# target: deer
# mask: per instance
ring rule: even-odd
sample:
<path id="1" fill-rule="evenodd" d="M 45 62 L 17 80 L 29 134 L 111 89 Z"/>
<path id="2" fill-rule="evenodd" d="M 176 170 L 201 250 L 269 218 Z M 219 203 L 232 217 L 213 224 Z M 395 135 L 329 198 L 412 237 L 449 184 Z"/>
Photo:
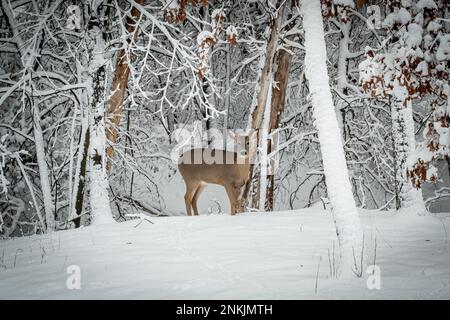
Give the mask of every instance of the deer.
<path id="1" fill-rule="evenodd" d="M 194 212 L 194 215 L 198 215 L 197 202 L 201 193 L 208 184 L 216 184 L 224 187 L 228 196 L 231 210 L 231 216 L 241 211 L 239 199 L 242 189 L 249 179 L 251 160 L 254 154 L 256 146 L 254 142 L 246 139 L 246 148 L 239 150 L 240 145 L 238 145 L 237 152 L 211 148 L 197 148 L 186 151 L 180 157 L 178 163 L 178 169 L 184 179 L 186 186 L 186 191 L 184 198 L 187 213 L 188 217 L 192 215 L 192 208 Z"/>

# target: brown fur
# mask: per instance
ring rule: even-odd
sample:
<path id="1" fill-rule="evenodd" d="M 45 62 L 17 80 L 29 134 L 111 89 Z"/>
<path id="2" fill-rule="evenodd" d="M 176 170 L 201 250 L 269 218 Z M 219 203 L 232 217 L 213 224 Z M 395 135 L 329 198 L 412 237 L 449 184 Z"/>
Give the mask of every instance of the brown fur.
<path id="1" fill-rule="evenodd" d="M 207 184 L 217 184 L 225 187 L 230 202 L 231 214 L 234 215 L 239 211 L 239 206 L 238 201 L 242 186 L 246 183 L 249 178 L 250 161 L 248 156 L 241 156 L 234 152 L 227 151 L 216 149 L 193 149 L 184 153 L 181 157 L 178 164 L 178 168 L 186 184 L 186 192 L 184 198 L 188 216 L 192 215 L 191 207 L 196 215 L 198 216 L 197 201 L 201 193 Z M 210 154 L 217 160 L 214 164 L 201 156 L 205 154 Z M 201 160 L 195 164 L 195 159 Z"/>

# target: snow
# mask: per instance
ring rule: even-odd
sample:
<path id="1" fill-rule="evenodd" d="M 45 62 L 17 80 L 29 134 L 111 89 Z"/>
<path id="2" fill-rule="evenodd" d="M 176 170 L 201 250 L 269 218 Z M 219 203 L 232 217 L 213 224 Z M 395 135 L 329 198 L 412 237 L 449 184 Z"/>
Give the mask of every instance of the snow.
<path id="1" fill-rule="evenodd" d="M 355 6 L 355 4 L 353 0 L 335 0 L 333 1 L 335 5 L 348 6 L 346 7 L 354 8 Z"/>
<path id="2" fill-rule="evenodd" d="M 200 46 L 206 42 L 209 41 L 215 41 L 215 37 L 213 33 L 209 31 L 205 30 L 199 33 L 197 37 L 197 45 Z"/>
<path id="3" fill-rule="evenodd" d="M 391 28 L 397 23 L 403 25 L 407 24 L 411 19 L 411 14 L 404 8 L 399 8 L 401 9 L 396 8 L 395 11 L 388 14 L 383 22 L 382 26 L 385 28 Z"/>
<path id="4" fill-rule="evenodd" d="M 413 23 L 412 23 L 408 25 L 408 31 L 406 34 L 406 42 L 408 47 L 412 48 L 419 47 L 422 41 L 422 28 L 419 24 Z"/>
<path id="5" fill-rule="evenodd" d="M 439 61 L 446 61 L 450 60 L 450 34 L 445 34 L 440 37 L 439 45 L 438 49 L 436 53 L 436 59 Z"/>
<path id="6" fill-rule="evenodd" d="M 113 221 L 112 215 L 109 203 L 108 188 L 109 187 L 104 170 L 103 171 L 99 164 L 95 164 L 90 161 L 90 173 L 89 177 L 90 181 L 90 207 L 92 211 L 92 224 L 107 224 Z"/>
<path id="7" fill-rule="evenodd" d="M 269 161 L 267 151 L 268 145 L 268 141 L 270 118 L 272 100 L 273 86 L 273 74 L 269 74 L 269 84 L 267 96 L 266 101 L 264 108 L 263 121 L 261 131 L 261 136 L 259 145 L 260 149 L 258 153 L 260 157 L 260 176 L 259 199 L 259 209 L 264 211 L 266 200 L 267 183 L 268 167 Z"/>
<path id="8" fill-rule="evenodd" d="M 450 252 L 445 229 L 450 228 L 448 214 L 437 217 L 407 217 L 389 212 L 361 211 L 367 243 L 377 243 L 375 264 L 380 268 L 381 290 L 369 290 L 366 284 L 370 275 L 365 272 L 361 278 L 337 278 L 333 277 L 333 245 L 338 246 L 331 213 L 318 207 L 290 212 L 241 214 L 233 217 L 226 215 L 203 215 L 196 217 L 171 217 L 149 218 L 153 224 L 145 220 L 105 225 L 42 235 L 0 241 L 0 299 L 208 299 L 329 299 L 346 298 L 369 299 L 421 299 L 450 298 Z M 80 268 L 81 290 L 69 290 L 66 286 L 68 268 L 75 265 Z M 372 264 L 375 250 L 368 252 L 367 265 Z M 317 271 L 317 293 L 315 288 Z"/>
<path id="9" fill-rule="evenodd" d="M 416 146 L 415 133 L 415 126 L 413 116 L 413 106 L 410 100 L 407 100 L 406 107 L 400 99 L 397 106 L 392 108 L 391 112 L 393 121 L 393 130 L 394 140 L 397 145 L 397 154 L 400 154 L 399 158 L 404 157 L 408 160 L 401 166 L 402 170 L 397 173 L 399 181 L 405 181 L 401 189 L 400 194 L 402 201 L 401 212 L 415 212 L 420 215 L 426 214 L 427 211 L 423 199 L 422 189 L 415 189 L 406 177 L 406 170 L 411 157 L 415 155 Z M 402 87 L 398 86 L 397 87 L 400 91 Z"/>
<path id="10" fill-rule="evenodd" d="M 178 0 L 167 0 L 163 2 L 167 3 L 166 4 L 167 8 L 173 10 L 177 10 L 179 9 L 179 5 Z"/>
<path id="11" fill-rule="evenodd" d="M 410 7 L 412 5 L 411 1 L 413 0 L 402 0 L 401 3 L 402 6 L 406 8 Z"/>
<path id="12" fill-rule="evenodd" d="M 228 42 L 232 44 L 232 45 L 236 45 L 237 44 L 238 32 L 236 28 L 232 25 L 230 25 L 226 30 L 226 34 Z"/>
<path id="13" fill-rule="evenodd" d="M 400 8 L 398 12 L 398 22 L 402 23 L 400 24 L 405 24 L 411 21 L 411 15 L 408 10 L 404 8 Z"/>
<path id="14" fill-rule="evenodd" d="M 437 33 L 442 29 L 442 25 L 439 23 L 435 21 L 430 21 L 427 27 L 427 31 L 435 33 Z"/>
<path id="15" fill-rule="evenodd" d="M 67 18 L 66 6 L 61 6 L 62 0 L 51 2 L 45 8 L 22 1 L 1 0 L 6 20 L 0 66 L 0 105 L 5 107 L 0 117 L 0 228 L 0 243 L 0 298 L 28 297 L 45 298 L 107 297 L 266 298 L 342 297 L 387 298 L 449 298 L 449 257 L 446 239 L 448 220 L 414 216 L 416 210 L 440 212 L 450 212 L 449 175 L 446 159 L 450 149 L 450 87 L 447 79 L 450 56 L 449 14 L 441 1 L 397 0 L 391 5 L 355 7 L 355 0 L 322 0 L 323 9 L 331 10 L 324 29 L 319 0 L 302 0 L 305 19 L 298 19 L 298 7 L 291 8 L 288 1 L 270 2 L 211 2 L 201 11 L 194 1 L 164 0 L 158 12 L 132 1 L 140 12 L 135 42 L 130 31 L 128 5 L 111 17 L 111 23 L 105 25 L 105 9 L 95 17 L 83 16 L 81 39 L 63 23 L 51 23 L 54 17 Z M 245 126 L 256 106 L 270 106 L 270 73 L 281 66 L 275 50 L 280 41 L 293 56 L 289 84 L 279 132 L 283 151 L 276 179 L 275 209 L 300 208 L 320 198 L 330 208 L 328 212 L 317 207 L 306 210 L 229 216 L 229 200 L 222 186 L 208 186 L 199 202 L 202 212 L 216 215 L 184 217 L 184 182 L 167 155 L 178 150 L 168 133 L 185 125 L 204 126 L 205 118 L 195 109 L 201 103 L 213 128 L 208 134 L 215 138 L 219 129 Z M 105 173 L 108 122 L 105 114 L 117 52 L 121 44 L 134 55 L 123 115 L 127 117 L 114 152 L 112 176 Z M 363 278 L 334 277 L 336 264 L 328 262 L 329 250 L 339 255 L 338 242 L 350 253 L 365 228 L 364 253 Z M 377 263 L 382 269 L 382 291 L 367 290 L 365 268 L 374 259 L 375 235 L 377 239 Z M 67 290 L 68 266 L 79 265 L 82 272 L 82 291 Z M 403 170 L 415 167 L 424 181 L 423 192 L 413 189 Z M 403 206 L 401 213 L 360 211 L 362 224 L 354 201 L 361 206 L 389 208 Z M 75 214 L 82 214 L 82 229 L 58 232 L 53 229 L 70 228 Z M 266 179 L 260 178 L 260 208 L 264 206 Z M 91 134 L 86 175 L 84 135 Z M 114 223 L 113 214 L 138 219 L 128 223 Z M 138 211 L 144 209 L 170 217 L 148 218 Z M 377 30 L 388 13 L 387 24 L 396 25 L 390 30 Z M 356 85 L 358 63 L 365 97 Z M 24 234 L 43 233 L 47 222 L 49 234 L 26 238 Z M 103 0 L 93 0 L 90 7 L 96 13 Z M 259 7 L 270 6 L 256 15 L 251 13 L 257 3 Z M 219 139 L 212 140 L 211 147 L 224 147 Z M 213 53 L 212 46 L 226 35 L 228 42 L 221 41 Z M 340 134 L 342 118 L 346 120 L 345 135 Z M 201 131 L 194 131 L 194 141 L 200 141 Z M 262 128 L 267 130 L 267 107 Z M 184 18 L 187 9 L 190 22 L 180 23 Z M 371 45 L 366 52 L 366 60 L 362 55 L 364 46 Z M 200 80 L 206 74 L 210 86 Z M 234 47 L 238 33 L 241 45 Z M 82 12 L 90 9 L 79 2 Z M 267 132 L 262 135 L 265 150 Z M 336 94 L 330 95 L 330 82 Z M 263 164 L 269 155 L 262 153 Z"/>
<path id="16" fill-rule="evenodd" d="M 92 212 L 92 218 L 91 223 L 97 224 L 110 223 L 113 219 L 109 204 L 108 187 L 108 183 L 105 170 L 104 171 L 105 161 L 103 150 L 105 150 L 105 143 L 104 122 L 103 117 L 104 111 L 103 104 L 99 104 L 102 105 L 98 107 L 92 112 L 90 128 L 91 132 L 91 137 L 89 149 L 89 172 L 89 181 L 90 195 L 89 199 Z M 94 157 L 100 157 L 103 163 L 94 163 Z M 92 79 L 90 79 L 86 82 L 92 83 Z M 97 121 L 94 119 L 99 119 L 103 119 Z M 100 149 L 100 155 L 98 152 Z"/>
<path id="17" fill-rule="evenodd" d="M 238 33 L 236 27 L 232 25 L 230 25 L 226 30 L 226 35 L 229 37 L 237 37 Z"/>
<path id="18" fill-rule="evenodd" d="M 418 9 L 438 9 L 438 8 L 436 4 L 433 0 L 420 0 L 416 5 Z"/>
<path id="19" fill-rule="evenodd" d="M 429 71 L 428 64 L 426 61 L 422 61 L 417 65 L 416 70 L 418 72 L 423 76 L 427 76 L 429 75 Z"/>
<path id="20" fill-rule="evenodd" d="M 219 9 L 214 9 L 211 15 L 211 20 L 212 20 L 211 24 L 213 31 L 217 32 L 216 30 L 219 28 L 220 24 L 226 18 L 223 7 Z"/>
<path id="21" fill-rule="evenodd" d="M 90 67 L 91 72 L 95 72 L 98 68 L 104 65 L 107 61 L 104 56 L 106 45 L 104 40 L 103 39 L 101 31 L 99 28 L 95 26 L 90 31 L 92 40 L 95 41 L 95 46 L 93 47 L 93 51 L 92 53 L 93 57 L 91 61 L 90 62 L 89 69 Z"/>
<path id="22" fill-rule="evenodd" d="M 362 84 L 366 83 L 377 84 L 373 79 L 377 76 L 383 74 L 383 65 L 381 62 L 381 56 L 377 54 L 372 57 L 368 55 L 366 59 L 360 62 L 359 67 L 359 83 Z M 375 94 L 378 95 L 382 93 L 382 86 L 380 85 L 375 86 L 376 91 Z M 369 47 L 365 47 L 366 54 L 373 50 Z"/>

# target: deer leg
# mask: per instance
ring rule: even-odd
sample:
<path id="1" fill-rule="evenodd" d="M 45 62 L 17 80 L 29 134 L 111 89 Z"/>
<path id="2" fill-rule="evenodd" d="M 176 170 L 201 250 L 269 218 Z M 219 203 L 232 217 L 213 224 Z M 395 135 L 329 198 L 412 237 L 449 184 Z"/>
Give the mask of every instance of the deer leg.
<path id="1" fill-rule="evenodd" d="M 204 189 L 206 186 L 207 185 L 202 183 L 196 190 L 194 195 L 192 199 L 192 206 L 194 213 L 194 215 L 198 215 L 197 201 L 201 193 Z"/>
<path id="2" fill-rule="evenodd" d="M 236 198 L 233 191 L 233 187 L 230 185 L 225 185 L 225 188 L 229 199 L 230 205 L 231 215 L 235 215 L 236 213 Z"/>
<path id="3" fill-rule="evenodd" d="M 184 197 L 185 201 L 186 211 L 187 211 L 187 215 L 190 216 L 192 215 L 191 206 L 192 208 L 192 199 L 194 195 L 197 188 L 197 185 L 186 185 L 186 192 Z"/>

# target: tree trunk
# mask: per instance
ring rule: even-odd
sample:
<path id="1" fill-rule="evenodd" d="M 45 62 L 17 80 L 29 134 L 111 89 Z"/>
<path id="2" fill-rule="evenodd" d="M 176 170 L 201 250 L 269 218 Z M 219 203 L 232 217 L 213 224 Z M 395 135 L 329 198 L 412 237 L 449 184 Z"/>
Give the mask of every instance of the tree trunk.
<path id="1" fill-rule="evenodd" d="M 260 137 L 259 130 L 262 129 L 264 112 L 269 92 L 269 85 L 271 85 L 271 79 L 273 76 L 273 67 L 278 45 L 278 35 L 282 20 L 285 6 L 285 2 L 282 0 L 278 0 L 277 3 L 278 12 L 276 17 L 273 17 L 268 27 L 270 32 L 266 45 L 264 64 L 260 75 L 254 100 L 251 120 L 251 129 L 257 132 L 256 138 L 258 142 Z M 248 202 L 252 181 L 252 179 L 249 179 L 243 188 L 239 202 L 239 211 L 244 211 Z M 250 167 L 249 177 L 253 176 L 254 165 L 252 164 Z M 255 154 L 249 154 L 250 158 L 254 160 Z M 255 202 L 260 202 L 256 198 Z M 258 185 L 256 189 L 260 189 Z"/>
<path id="2" fill-rule="evenodd" d="M 446 161 L 448 166 L 448 181 L 450 181 L 450 156 L 446 155 L 445 158 Z"/>
<path id="3" fill-rule="evenodd" d="M 331 205 L 340 247 L 341 264 L 340 269 L 344 274 L 348 274 L 352 271 L 362 275 L 362 268 L 361 263 L 362 259 L 363 237 L 362 229 L 352 190 L 338 124 L 330 87 L 327 69 L 327 56 L 320 0 L 303 0 L 301 10 L 303 17 L 303 25 L 305 32 L 305 75 L 309 82 L 310 94 L 314 110 L 315 124 L 318 131 L 327 191 Z"/>
<path id="4" fill-rule="evenodd" d="M 90 107 L 89 103 L 90 99 L 87 90 L 79 90 L 81 122 L 81 130 L 78 148 L 78 154 L 75 172 L 75 176 L 73 186 L 73 190 L 71 207 L 71 211 L 68 218 L 68 221 L 73 221 L 76 228 L 81 227 L 81 218 L 84 202 L 84 198 L 86 187 L 86 174 L 89 161 L 88 158 L 90 139 L 89 125 Z M 79 81 L 85 83 L 87 82 L 92 83 L 90 76 L 85 68 L 86 65 L 89 65 L 89 56 L 80 55 L 79 60 L 81 61 L 77 65 L 77 74 Z"/>
<path id="5" fill-rule="evenodd" d="M 75 213 L 76 217 L 73 221 L 77 229 L 81 226 L 81 216 L 83 207 L 84 193 L 86 177 L 87 160 L 88 156 L 90 141 L 90 133 L 88 129 L 84 134 L 84 139 L 83 148 L 79 149 L 82 154 L 81 159 L 80 168 L 77 187 L 77 191 L 75 201 Z"/>
<path id="6" fill-rule="evenodd" d="M 91 224 L 95 225 L 114 222 L 110 206 L 108 191 L 109 191 L 106 168 L 106 144 L 105 121 L 105 103 L 106 99 L 105 88 L 106 83 L 105 78 L 106 69 L 105 65 L 106 61 L 103 55 L 106 46 L 102 31 L 92 23 L 87 46 L 91 55 L 89 65 L 91 70 L 87 80 L 86 91 L 90 106 L 89 123 L 90 140 L 89 147 L 89 182 L 90 198 Z"/>
<path id="7" fill-rule="evenodd" d="M 351 27 L 351 21 L 349 17 L 349 20 L 345 22 L 341 21 L 341 34 L 342 36 L 339 42 L 339 52 L 338 65 L 337 74 L 338 72 L 337 81 L 337 90 L 341 93 L 346 95 L 348 90 L 347 89 L 348 60 L 349 52 L 350 35 Z M 344 113 L 342 109 L 343 102 L 341 99 L 336 105 L 336 114 L 341 134 L 342 139 L 345 139 L 345 128 Z"/>
<path id="8" fill-rule="evenodd" d="M 224 141 L 223 140 L 225 150 L 227 145 L 228 131 L 228 120 L 230 108 L 231 98 L 231 80 L 230 82 L 231 74 L 231 44 L 227 42 L 226 57 L 226 66 L 225 93 L 225 105 L 224 110 L 225 108 L 226 113 L 224 117 L 224 133 L 223 137 Z"/>
<path id="9" fill-rule="evenodd" d="M 262 211 L 266 210 L 266 204 L 267 188 L 268 182 L 267 177 L 270 172 L 268 170 L 268 152 L 269 146 L 268 141 L 270 130 L 270 125 L 272 105 L 273 81 L 273 74 L 271 73 L 270 75 L 268 91 L 264 113 L 262 129 L 260 140 L 260 173 L 258 199 L 258 208 Z"/>
<path id="10" fill-rule="evenodd" d="M 53 209 L 52 202 L 51 188 L 49 178 L 48 166 L 44 156 L 46 156 L 45 151 L 43 131 L 41 125 L 41 118 L 38 104 L 35 104 L 32 98 L 29 101 L 30 104 L 33 122 L 33 130 L 35 141 L 36 154 L 39 171 L 40 181 L 42 191 L 45 217 L 46 231 L 55 229 L 55 213 Z M 26 54 L 28 48 L 29 49 L 37 53 L 41 52 L 44 41 L 44 32 L 40 36 L 39 41 L 34 42 L 29 48 L 25 47 L 23 40 L 16 27 L 14 12 L 10 11 L 11 7 L 6 1 L 1 1 L 2 6 L 1 7 L 2 11 L 6 17 L 5 22 L 16 40 L 17 49 L 22 60 Z M 32 89 L 32 79 L 31 70 L 36 71 L 39 66 L 38 61 L 39 57 L 33 61 L 32 69 L 28 71 L 28 67 L 24 66 L 26 81 L 27 85 Z M 25 97 L 23 97 L 23 101 L 25 101 Z"/>
<path id="11" fill-rule="evenodd" d="M 35 141 L 36 151 L 36 155 L 39 169 L 40 181 L 42 191 L 46 224 L 47 231 L 55 230 L 55 215 L 52 204 L 51 186 L 50 185 L 48 167 L 47 163 L 45 159 L 45 152 L 44 139 L 42 129 L 40 123 L 41 120 L 39 110 L 37 105 L 33 103 L 32 107 L 33 111 L 33 128 Z"/>
<path id="12" fill-rule="evenodd" d="M 90 120 L 89 170 L 90 190 L 91 225 L 95 225 L 113 222 L 112 213 L 110 207 L 108 192 L 108 184 L 105 165 L 106 161 L 105 144 L 106 146 L 105 125 L 104 117 L 105 113 L 104 106 L 101 100 L 105 89 L 105 67 L 101 65 L 96 72 L 94 79 L 92 108 Z"/>
<path id="13" fill-rule="evenodd" d="M 412 106 L 410 99 L 407 103 L 393 99 L 392 100 L 392 126 L 395 156 L 396 161 L 395 165 L 396 173 L 396 184 L 398 187 L 400 210 L 405 213 L 410 212 L 410 213 L 423 214 L 427 212 L 423 199 L 422 190 L 414 188 L 406 175 L 407 165 L 408 158 L 413 155 L 416 146 L 415 139 L 415 133 Z"/>
<path id="14" fill-rule="evenodd" d="M 112 171 L 112 158 L 115 144 L 117 143 L 118 137 L 118 132 L 122 116 L 124 98 L 130 71 L 128 63 L 129 63 L 129 55 L 126 53 L 130 51 L 131 44 L 136 40 L 138 33 L 135 29 L 135 24 L 140 17 L 141 13 L 137 8 L 133 7 L 131 11 L 131 18 L 127 17 L 126 29 L 131 35 L 133 33 L 132 40 L 128 40 L 127 49 L 121 48 L 119 51 L 117 63 L 111 86 L 112 90 L 112 93 L 108 102 L 107 119 L 108 120 L 107 124 L 106 136 L 109 145 L 106 150 L 107 156 L 107 162 L 106 166 L 108 175 L 110 175 Z M 144 0 L 136 0 L 136 3 L 143 5 Z"/>
<path id="15" fill-rule="evenodd" d="M 271 103 L 271 109 L 269 126 L 270 132 L 273 132 L 279 128 L 281 117 L 285 107 L 286 95 L 292 59 L 292 53 L 286 50 L 282 50 L 279 52 L 277 69 L 274 76 L 274 80 L 277 85 L 273 89 Z M 266 211 L 272 211 L 274 210 L 275 168 L 276 164 L 274 159 L 269 159 L 270 163 L 270 167 L 273 171 L 270 172 L 267 177 Z M 268 154 L 274 151 L 276 147 L 272 139 L 268 141 Z M 294 36 L 288 36 L 288 40 L 293 40 Z M 293 0 L 293 7 L 295 3 Z M 290 19 L 291 15 L 287 18 Z"/>

